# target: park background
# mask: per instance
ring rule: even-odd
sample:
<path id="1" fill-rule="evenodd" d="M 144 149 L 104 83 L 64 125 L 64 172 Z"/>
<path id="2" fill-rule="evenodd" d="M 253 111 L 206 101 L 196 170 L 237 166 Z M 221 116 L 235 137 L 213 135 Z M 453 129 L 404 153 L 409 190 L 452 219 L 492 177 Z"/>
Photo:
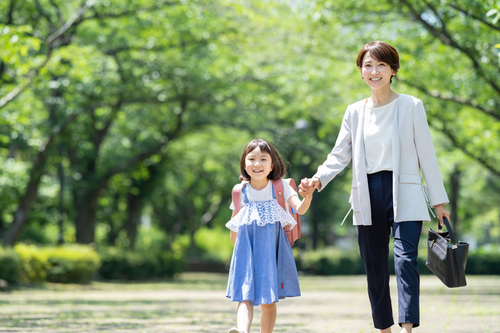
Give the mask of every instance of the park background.
<path id="1" fill-rule="evenodd" d="M 13 286 L 47 281 L 88 283 L 92 280 L 143 280 L 170 277 L 187 270 L 220 271 L 227 269 L 233 247 L 224 224 L 230 219 L 231 188 L 238 182 L 240 153 L 249 140 L 261 137 L 273 143 L 288 163 L 288 176 L 297 180 L 312 176 L 334 145 L 346 106 L 370 94 L 354 62 L 363 44 L 380 39 L 398 48 L 401 67 L 392 85 L 396 92 L 413 95 L 423 100 L 450 203 L 452 223 L 461 240 L 471 243 L 467 274 L 500 274 L 500 4 L 495 1 L 380 0 L 308 1 L 247 1 L 105 0 L 101 1 L 51 0 L 7 0 L 0 3 L 0 239 L 0 278 Z M 339 225 L 349 208 L 351 174 L 349 166 L 320 194 L 315 194 L 311 208 L 302 218 L 302 238 L 293 246 L 299 270 L 312 274 L 364 274 L 356 245 L 356 230 L 349 222 Z M 428 227 L 436 228 L 437 220 L 424 224 L 420 269 L 425 272 L 425 235 Z"/>

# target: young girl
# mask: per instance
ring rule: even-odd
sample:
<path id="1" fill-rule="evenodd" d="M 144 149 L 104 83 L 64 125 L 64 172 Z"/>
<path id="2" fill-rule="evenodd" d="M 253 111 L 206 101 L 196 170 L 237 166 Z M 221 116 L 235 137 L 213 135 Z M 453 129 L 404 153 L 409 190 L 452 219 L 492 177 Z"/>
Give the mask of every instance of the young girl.
<path id="1" fill-rule="evenodd" d="M 260 305 L 262 310 L 261 323 L 261 333 L 269 333 L 273 331 L 277 315 L 276 304 L 280 298 L 300 296 L 297 272 L 291 248 L 283 227 L 287 225 L 295 226 L 297 221 L 277 203 L 272 180 L 278 180 L 285 176 L 286 168 L 279 154 L 271 144 L 262 139 L 253 140 L 245 147 L 240 162 L 241 175 L 239 179 L 244 182 L 240 197 L 240 210 L 236 215 L 234 202 L 230 205 L 233 212 L 232 219 L 225 225 L 233 232 L 231 237 L 235 245 L 231 262 L 226 296 L 235 302 L 239 302 L 237 310 L 237 328 L 230 329 L 228 333 L 249 333 L 253 318 L 253 307 Z M 313 191 L 307 193 L 302 201 L 298 197 L 296 192 L 283 180 L 284 197 L 287 203 L 300 215 L 304 214 L 310 206 Z"/>

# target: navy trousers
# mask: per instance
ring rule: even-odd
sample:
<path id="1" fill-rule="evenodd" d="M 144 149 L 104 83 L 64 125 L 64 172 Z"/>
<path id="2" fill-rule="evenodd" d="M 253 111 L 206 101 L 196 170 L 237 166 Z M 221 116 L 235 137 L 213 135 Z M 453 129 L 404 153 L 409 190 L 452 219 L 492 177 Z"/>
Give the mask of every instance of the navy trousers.
<path id="1" fill-rule="evenodd" d="M 394 240 L 394 252 L 395 270 L 397 282 L 399 311 L 398 323 L 412 323 L 415 327 L 419 326 L 419 306 L 420 280 L 417 267 L 418 245 L 422 227 L 422 221 L 407 221 L 398 223 L 394 222 L 392 182 L 393 177 L 391 171 L 382 171 L 377 173 L 368 175 L 372 222 L 372 226 L 358 226 L 358 241 L 361 256 L 364 262 L 367 277 L 369 298 L 370 300 L 374 325 L 378 329 L 386 329 L 394 324 L 389 285 L 389 245 L 391 226 Z"/>

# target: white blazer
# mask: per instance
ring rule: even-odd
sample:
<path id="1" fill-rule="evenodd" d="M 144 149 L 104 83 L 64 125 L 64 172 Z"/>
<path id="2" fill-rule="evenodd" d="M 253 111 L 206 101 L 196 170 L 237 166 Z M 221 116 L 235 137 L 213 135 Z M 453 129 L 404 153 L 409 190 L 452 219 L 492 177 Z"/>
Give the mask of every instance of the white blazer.
<path id="1" fill-rule="evenodd" d="M 394 222 L 411 221 L 430 221 L 429 207 L 449 202 L 444 186 L 432 141 L 422 101 L 409 95 L 400 94 L 397 99 L 392 128 L 393 187 Z M 366 99 L 348 106 L 342 124 L 335 146 L 329 154 L 325 162 L 320 166 L 314 176 L 320 179 L 321 183 L 320 191 L 339 173 L 348 165 L 352 156 L 353 166 L 352 192 L 349 201 L 354 212 L 353 217 L 353 225 L 371 225 L 371 210 L 366 165 L 363 129 Z M 427 188 L 422 184 L 420 172 L 422 172 Z"/>

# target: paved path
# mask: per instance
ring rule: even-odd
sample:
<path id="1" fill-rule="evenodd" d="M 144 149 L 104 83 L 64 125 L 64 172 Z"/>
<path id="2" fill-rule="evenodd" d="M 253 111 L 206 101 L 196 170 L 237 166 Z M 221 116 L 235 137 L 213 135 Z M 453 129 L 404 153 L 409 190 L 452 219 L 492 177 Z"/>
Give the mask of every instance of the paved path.
<path id="1" fill-rule="evenodd" d="M 190 274 L 182 275 L 176 282 L 119 284 L 115 283 L 94 283 L 89 286 L 67 285 L 48 285 L 43 288 L 26 289 L 7 293 L 0 293 L 0 332 L 166 332 L 173 333 L 196 332 L 227 332 L 228 328 L 234 325 L 236 304 L 224 298 L 226 276 L 222 274 Z M 364 276 L 330 277 L 300 277 L 302 297 L 280 301 L 278 305 L 278 319 L 275 332 L 307 333 L 312 332 L 376 332 L 372 326 Z M 500 332 L 500 277 L 468 277 L 468 287 L 448 290 L 434 276 L 423 276 L 422 280 L 421 311 L 421 327 L 414 331 L 418 333 L 487 333 Z M 260 309 L 256 309 L 252 332 L 259 332 Z M 396 300 L 394 277 L 392 279 L 393 300 Z"/>

